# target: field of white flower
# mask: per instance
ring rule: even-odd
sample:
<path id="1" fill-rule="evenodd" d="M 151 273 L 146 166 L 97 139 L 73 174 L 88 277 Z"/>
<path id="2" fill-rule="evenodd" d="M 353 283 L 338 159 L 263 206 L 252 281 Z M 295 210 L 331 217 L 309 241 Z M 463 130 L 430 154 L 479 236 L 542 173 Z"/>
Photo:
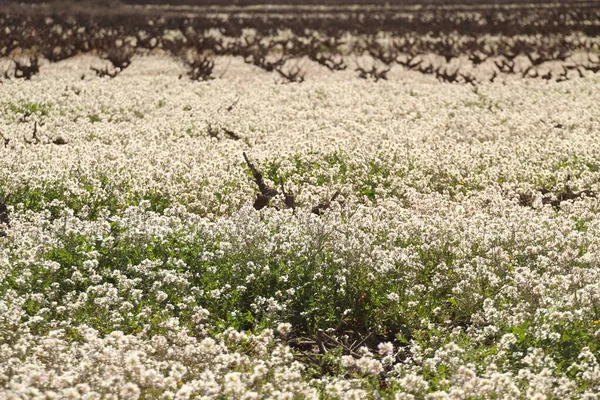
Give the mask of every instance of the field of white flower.
<path id="1" fill-rule="evenodd" d="M 332 74 L 314 67 L 303 84 L 283 84 L 239 61 L 221 62 L 224 78 L 200 83 L 178 78 L 184 69 L 169 58 L 141 57 L 115 79 L 92 78 L 89 67 L 100 60 L 84 56 L 44 67 L 31 81 L 7 80 L 0 87 L 0 197 L 6 199 L 8 220 L 0 229 L 0 399 L 224 399 L 491 399 L 597 399 L 600 388 L 600 207 L 595 195 L 600 191 L 600 79 L 597 75 L 561 83 L 525 80 L 468 86 L 415 80 L 411 72 L 392 72 L 389 81 L 373 82 L 357 79 L 352 71 Z M 259 189 L 242 153 L 264 176 L 265 184 L 281 192 L 261 211 L 253 207 Z M 295 209 L 287 207 L 283 193 L 294 196 Z"/>

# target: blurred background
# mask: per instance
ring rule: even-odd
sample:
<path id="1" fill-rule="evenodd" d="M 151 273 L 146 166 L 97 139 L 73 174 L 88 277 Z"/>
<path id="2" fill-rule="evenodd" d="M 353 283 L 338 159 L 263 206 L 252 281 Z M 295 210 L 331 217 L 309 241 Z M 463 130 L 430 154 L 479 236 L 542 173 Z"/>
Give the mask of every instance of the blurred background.
<path id="1" fill-rule="evenodd" d="M 137 0 L 39 1 L 4 2 L 0 2 L 0 28 L 5 34 L 0 37 L 0 60 L 4 60 L 4 79 L 32 79 L 44 65 L 84 55 L 96 56 L 104 62 L 103 67 L 89 67 L 97 76 L 115 78 L 133 62 L 142 62 L 147 55 L 167 55 L 186 67 L 188 78 L 201 81 L 216 78 L 215 65 L 235 59 L 274 75 L 285 82 L 303 82 L 307 70 L 315 66 L 331 72 L 353 71 L 359 79 L 388 80 L 390 71 L 399 70 L 410 72 L 411 76 L 425 76 L 441 82 L 472 85 L 510 79 L 533 79 L 562 82 L 595 74 L 599 71 L 600 1 L 576 1 L 550 2 L 542 0 L 519 2 L 504 0 L 407 0 L 395 2 L 376 0 L 274 0 L 267 2 L 259 0 Z"/>

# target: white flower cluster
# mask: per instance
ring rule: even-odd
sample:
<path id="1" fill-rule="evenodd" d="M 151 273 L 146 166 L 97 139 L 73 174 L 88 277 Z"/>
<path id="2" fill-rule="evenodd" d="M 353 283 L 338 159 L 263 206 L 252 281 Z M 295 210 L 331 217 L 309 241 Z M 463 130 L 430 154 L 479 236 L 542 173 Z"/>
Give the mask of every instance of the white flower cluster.
<path id="1" fill-rule="evenodd" d="M 17 358 L 7 356 L 8 348 L 2 354 L 2 398 L 15 399 L 25 398 L 78 399 L 122 398 L 129 399 L 149 398 L 176 399 L 206 398 L 223 396 L 247 399 L 255 399 L 267 396 L 275 398 L 317 398 L 316 390 L 302 380 L 302 366 L 293 359 L 290 349 L 274 341 L 271 331 L 267 330 L 257 337 L 229 330 L 218 338 L 195 338 L 182 332 L 171 331 L 165 336 L 156 335 L 149 340 L 142 340 L 132 335 L 126 335 L 119 331 L 114 331 L 102 339 L 94 329 L 84 325 L 74 329 L 80 337 L 76 345 L 70 344 L 65 330 L 55 330 L 42 337 L 26 334 L 13 345 L 24 355 L 29 355 L 30 363 L 23 363 Z M 252 352 L 243 349 L 243 345 L 254 347 Z"/>
<path id="2" fill-rule="evenodd" d="M 113 80 L 87 77 L 90 59 L 84 57 L 44 67 L 30 82 L 6 81 L 0 96 L 0 199 L 6 199 L 10 224 L 0 229 L 0 398 L 167 399 L 218 398 L 395 398 L 399 399 L 530 398 L 598 398 L 600 385 L 600 207 L 596 194 L 600 193 L 600 90 L 597 76 L 564 82 L 509 82 L 471 87 L 412 81 L 406 76 L 378 84 L 346 78 L 345 73 L 326 74 L 300 85 L 274 83 L 270 76 L 233 60 L 226 78 L 200 84 L 178 79 L 181 68 L 166 58 L 148 57 Z M 296 209 L 287 208 L 281 193 L 259 212 L 252 206 L 259 190 L 244 161 L 244 151 L 262 172 L 266 185 L 294 196 Z M 319 216 L 310 210 L 325 203 Z M 60 136 L 66 144 L 52 143 Z"/>

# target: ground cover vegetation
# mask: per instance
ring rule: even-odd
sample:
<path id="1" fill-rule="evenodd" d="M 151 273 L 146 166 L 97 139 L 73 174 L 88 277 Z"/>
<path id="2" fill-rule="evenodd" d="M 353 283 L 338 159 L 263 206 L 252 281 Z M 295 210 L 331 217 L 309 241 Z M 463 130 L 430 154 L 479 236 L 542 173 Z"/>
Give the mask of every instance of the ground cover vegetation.
<path id="1" fill-rule="evenodd" d="M 525 6 L 510 14 L 503 8 L 399 10 L 332 20 L 325 11 L 285 17 L 284 8 L 220 10 L 210 15 L 189 17 L 187 9 L 151 10 L 129 23 L 107 10 L 70 14 L 41 6 L 25 16 L 16 5 L 0 14 L 4 78 L 0 86 L 0 398 L 249 399 L 466 399 L 597 399 L 600 388 L 600 140 L 600 78 L 597 74 L 597 10 L 582 3 L 581 8 L 541 8 L 531 15 Z M 524 21 L 535 16 L 541 35 L 535 35 Z M 302 18 L 306 30 L 296 28 L 295 18 Z"/>

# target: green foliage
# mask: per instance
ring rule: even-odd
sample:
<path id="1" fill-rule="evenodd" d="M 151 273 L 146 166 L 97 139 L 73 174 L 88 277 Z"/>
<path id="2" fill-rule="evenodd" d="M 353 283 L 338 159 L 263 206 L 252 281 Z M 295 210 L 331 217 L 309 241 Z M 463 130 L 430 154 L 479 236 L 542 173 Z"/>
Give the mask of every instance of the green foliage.
<path id="1" fill-rule="evenodd" d="M 19 100 L 14 102 L 5 102 L 0 104 L 0 109 L 6 114 L 8 114 L 8 119 L 15 120 L 24 116 L 25 115 L 30 115 L 40 117 L 46 117 L 49 115 L 50 111 L 53 106 L 53 102 L 35 102 L 24 100 Z"/>

